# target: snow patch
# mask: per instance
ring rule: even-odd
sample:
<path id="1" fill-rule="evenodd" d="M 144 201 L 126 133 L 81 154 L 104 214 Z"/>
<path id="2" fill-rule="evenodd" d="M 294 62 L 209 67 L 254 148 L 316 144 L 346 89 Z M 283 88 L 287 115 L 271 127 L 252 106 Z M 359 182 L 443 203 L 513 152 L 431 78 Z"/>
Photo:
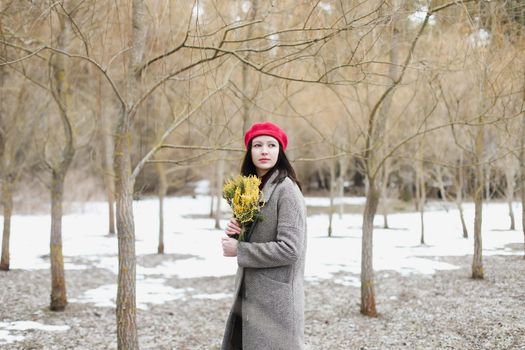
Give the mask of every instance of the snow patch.
<path id="1" fill-rule="evenodd" d="M 216 293 L 212 294 L 201 294 L 193 295 L 192 298 L 197 299 L 207 299 L 218 300 L 228 298 L 232 298 L 233 296 L 233 294 L 229 293 Z"/>
<path id="2" fill-rule="evenodd" d="M 24 340 L 24 336 L 16 334 L 17 333 L 21 331 L 33 330 L 52 331 L 66 331 L 70 329 L 70 327 L 66 325 L 47 325 L 40 323 L 32 321 L 17 321 L 13 322 L 0 322 L 0 345 L 4 345 Z M 14 330 L 15 334 L 10 333 Z"/>
<path id="3" fill-rule="evenodd" d="M 164 279 L 149 279 L 139 280 L 137 277 L 137 286 L 136 291 L 137 309 L 148 310 L 148 304 L 162 304 L 169 301 L 180 299 L 185 299 L 187 293 L 192 291 L 192 288 L 181 289 L 177 289 L 164 285 L 165 281 Z M 117 285 L 115 284 L 111 284 L 109 285 L 104 285 L 94 289 L 86 291 L 80 298 L 70 300 L 71 302 L 86 303 L 91 303 L 99 307 L 116 307 Z"/>

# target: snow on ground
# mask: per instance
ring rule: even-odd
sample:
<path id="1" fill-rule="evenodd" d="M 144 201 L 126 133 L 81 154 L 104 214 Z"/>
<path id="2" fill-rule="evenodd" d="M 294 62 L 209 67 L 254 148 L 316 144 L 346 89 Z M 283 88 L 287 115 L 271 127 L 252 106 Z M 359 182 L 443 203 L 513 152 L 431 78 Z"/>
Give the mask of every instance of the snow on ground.
<path id="1" fill-rule="evenodd" d="M 165 279 L 170 277 L 189 278 L 234 275 L 236 268 L 236 259 L 222 257 L 220 241 L 223 231 L 214 229 L 214 220 L 207 217 L 210 206 L 210 196 L 200 195 L 196 197 L 168 198 L 165 203 L 165 250 L 167 254 L 184 254 L 192 257 L 180 259 L 164 259 L 162 263 L 154 267 L 137 265 L 137 307 L 144 309 L 150 304 L 185 298 L 204 298 L 215 299 L 232 297 L 227 294 L 204 294 L 200 291 L 191 289 L 176 289 L 165 284 Z M 452 256 L 471 255 L 473 250 L 473 238 L 463 239 L 458 211 L 433 202 L 425 215 L 425 245 L 420 245 L 420 228 L 419 213 L 389 214 L 390 230 L 381 229 L 382 217 L 377 215 L 374 233 L 374 269 L 379 270 L 394 270 L 402 274 L 433 274 L 436 270 L 457 269 L 457 266 L 434 260 L 439 256 Z M 305 276 L 308 281 L 314 282 L 333 277 L 335 273 L 344 272 L 334 282 L 346 285 L 359 286 L 362 215 L 347 214 L 340 218 L 334 215 L 333 238 L 327 238 L 328 219 L 326 215 L 316 215 L 308 218 L 308 246 Z M 63 250 L 66 269 L 88 269 L 92 266 L 108 269 L 116 274 L 118 270 L 117 247 L 117 238 L 107 235 L 106 203 L 90 203 L 84 206 L 77 205 L 77 213 L 63 216 Z M 11 269 L 48 269 L 50 217 L 46 216 L 13 216 L 12 221 L 11 248 Z M 504 203 L 492 203 L 484 206 L 483 237 L 484 254 L 513 254 L 506 244 L 524 242 L 521 231 L 508 231 L 508 206 Z M 137 255 L 151 255 L 156 253 L 158 234 L 158 202 L 152 198 L 134 202 Z M 93 303 L 100 306 L 115 307 L 116 284 L 100 286 L 69 302 Z M 8 332 L 14 330 L 12 323 L 0 323 L 0 344 L 19 340 L 18 336 Z M 474 206 L 467 203 L 464 208 L 469 230 L 473 227 Z M 309 206 L 329 206 L 329 199 L 308 197 L 306 201 Z M 344 202 L 350 204 L 364 204 L 364 198 L 345 198 Z M 521 206 L 515 202 L 516 222 L 521 222 Z M 80 257 L 84 264 L 73 263 Z M 226 225 L 227 218 L 220 223 Z"/>
<path id="2" fill-rule="evenodd" d="M 366 197 L 335 197 L 334 200 L 334 205 L 338 205 L 342 203 L 344 204 L 357 205 L 365 205 Z M 330 199 L 326 197 L 305 197 L 305 201 L 307 206 L 313 206 L 330 207 Z"/>
<path id="3" fill-rule="evenodd" d="M 0 322 L 0 345 L 12 343 L 23 340 L 24 336 L 18 334 L 14 335 L 9 332 L 12 331 L 26 331 L 31 330 L 54 331 L 66 331 L 70 329 L 70 327 L 66 325 L 62 325 L 58 326 L 54 325 L 47 325 L 36 322 L 30 321 L 18 321 L 16 322 Z"/>
<path id="4" fill-rule="evenodd" d="M 29 321 L 21 321 L 19 322 L 14 322 L 6 323 L 0 322 L 0 327 L 4 328 L 8 330 L 28 330 L 35 329 L 33 330 L 55 331 L 67 331 L 70 327 L 66 325 L 59 326 L 51 325 L 45 325 L 37 322 Z"/>

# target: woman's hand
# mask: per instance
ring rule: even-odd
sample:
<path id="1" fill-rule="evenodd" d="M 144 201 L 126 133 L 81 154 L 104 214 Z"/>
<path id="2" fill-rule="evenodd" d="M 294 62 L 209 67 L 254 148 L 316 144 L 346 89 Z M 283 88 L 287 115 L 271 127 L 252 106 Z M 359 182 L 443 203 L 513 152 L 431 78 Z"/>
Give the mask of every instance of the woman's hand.
<path id="1" fill-rule="evenodd" d="M 231 218 L 225 230 L 226 235 L 230 236 L 241 233 L 241 229 L 239 224 L 237 220 L 235 218 Z"/>
<path id="2" fill-rule="evenodd" d="M 229 237 L 222 237 L 222 241 L 223 255 L 227 257 L 233 257 L 237 256 L 237 252 L 238 242 L 236 239 Z"/>
<path id="3" fill-rule="evenodd" d="M 233 218 L 231 218 L 227 225 L 225 230 L 225 234 L 229 237 L 222 237 L 222 241 L 223 255 L 227 257 L 233 257 L 237 256 L 237 251 L 238 241 L 234 238 L 230 237 L 234 235 L 238 235 L 242 232 L 239 224 L 237 220 Z"/>

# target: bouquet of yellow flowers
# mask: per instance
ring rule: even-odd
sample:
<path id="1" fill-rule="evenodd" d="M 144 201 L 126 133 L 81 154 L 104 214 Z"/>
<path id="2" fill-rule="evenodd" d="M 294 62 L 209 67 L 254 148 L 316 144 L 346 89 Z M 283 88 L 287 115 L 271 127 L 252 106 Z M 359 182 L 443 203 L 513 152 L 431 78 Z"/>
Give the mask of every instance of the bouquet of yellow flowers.
<path id="1" fill-rule="evenodd" d="M 250 176 L 242 176 L 241 175 L 229 180 L 223 185 L 223 197 L 228 203 L 232 209 L 233 216 L 239 223 L 241 227 L 241 233 L 235 238 L 239 241 L 245 241 L 247 232 L 255 221 L 262 218 L 260 211 L 260 200 L 262 196 L 262 192 L 258 189 L 262 181 L 257 177 L 252 175 Z"/>

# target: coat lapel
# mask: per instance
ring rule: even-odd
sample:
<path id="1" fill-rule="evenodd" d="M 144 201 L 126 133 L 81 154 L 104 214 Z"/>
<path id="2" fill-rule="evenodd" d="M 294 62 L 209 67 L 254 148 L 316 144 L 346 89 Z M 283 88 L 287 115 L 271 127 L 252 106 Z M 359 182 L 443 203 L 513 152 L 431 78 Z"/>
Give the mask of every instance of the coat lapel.
<path id="1" fill-rule="evenodd" d="M 275 172 L 273 173 L 265 184 L 262 190 L 263 195 L 262 196 L 262 201 L 263 205 L 269 201 L 271 196 L 273 193 L 278 184 L 273 182 L 277 177 L 279 174 L 279 170 L 275 170 Z"/>
<path id="2" fill-rule="evenodd" d="M 265 184 L 262 190 L 262 197 L 260 203 L 260 207 L 262 208 L 265 204 L 269 202 L 270 198 L 278 184 L 273 182 L 277 177 L 280 171 L 276 169 L 275 171 L 270 177 Z M 251 226 L 245 240 L 248 242 L 250 241 L 252 234 L 256 226 L 257 226 L 258 220 L 256 220 Z"/>

